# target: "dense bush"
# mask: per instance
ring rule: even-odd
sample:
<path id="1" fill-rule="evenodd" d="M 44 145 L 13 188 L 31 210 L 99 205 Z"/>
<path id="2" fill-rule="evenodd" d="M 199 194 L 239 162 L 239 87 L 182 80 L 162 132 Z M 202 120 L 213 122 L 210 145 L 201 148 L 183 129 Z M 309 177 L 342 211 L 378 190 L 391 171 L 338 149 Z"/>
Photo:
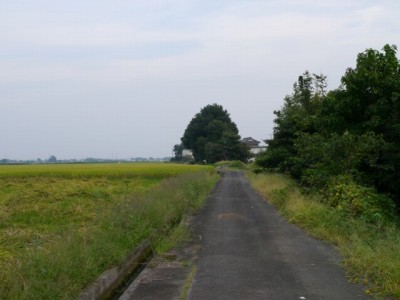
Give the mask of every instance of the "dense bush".
<path id="1" fill-rule="evenodd" d="M 326 192 L 326 202 L 331 206 L 344 213 L 363 220 L 369 223 L 380 225 L 394 220 L 395 213 L 395 206 L 393 201 L 386 194 L 378 194 L 374 188 L 362 186 L 354 182 L 354 180 L 349 176 L 338 176 L 329 182 Z"/>

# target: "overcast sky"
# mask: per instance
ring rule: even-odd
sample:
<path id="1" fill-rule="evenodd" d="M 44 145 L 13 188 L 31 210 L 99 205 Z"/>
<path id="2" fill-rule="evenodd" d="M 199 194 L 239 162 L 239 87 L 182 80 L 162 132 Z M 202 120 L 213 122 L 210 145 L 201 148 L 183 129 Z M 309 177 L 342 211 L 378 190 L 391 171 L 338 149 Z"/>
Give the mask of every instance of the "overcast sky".
<path id="1" fill-rule="evenodd" d="M 170 156 L 173 145 L 178 143 L 192 117 L 208 104 L 219 103 L 227 109 L 243 137 L 251 136 L 257 139 L 265 139 L 272 133 L 274 112 L 282 106 L 284 96 L 291 93 L 293 84 L 304 70 L 327 75 L 330 89 L 337 88 L 347 67 L 354 67 L 357 54 L 368 48 L 381 50 L 385 43 L 400 45 L 400 1 L 338 0 L 332 1 L 300 0 L 83 0 L 60 1 L 48 0 L 2 0 L 0 6 L 0 158 L 19 159 L 48 158 L 51 154 L 60 159 L 94 157 L 108 158 L 157 157 Z"/>

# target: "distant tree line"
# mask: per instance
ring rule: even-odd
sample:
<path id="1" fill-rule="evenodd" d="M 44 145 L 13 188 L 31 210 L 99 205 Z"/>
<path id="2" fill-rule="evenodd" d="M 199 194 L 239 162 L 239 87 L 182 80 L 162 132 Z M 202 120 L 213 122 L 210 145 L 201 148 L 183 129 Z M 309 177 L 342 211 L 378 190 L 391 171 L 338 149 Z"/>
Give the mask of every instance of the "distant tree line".
<path id="1" fill-rule="evenodd" d="M 255 161 L 260 170 L 265 169 L 288 173 L 307 187 L 323 191 L 328 202 L 332 205 L 348 211 L 354 215 L 368 213 L 364 215 L 371 220 L 380 220 L 390 215 L 393 211 L 393 202 L 400 208 L 400 63 L 396 56 L 397 48 L 393 45 L 385 45 L 381 51 L 368 49 L 357 56 L 356 68 L 348 68 L 342 78 L 340 87 L 327 92 L 326 76 L 306 72 L 300 76 L 294 85 L 292 94 L 285 97 L 283 107 L 275 112 L 274 129 L 273 138 L 266 141 L 269 149 Z"/>
<path id="2" fill-rule="evenodd" d="M 159 158 L 147 157 L 136 157 L 128 159 L 114 159 L 96 158 L 90 157 L 82 159 L 57 159 L 53 154 L 47 159 L 43 159 L 39 158 L 35 160 L 19 160 L 9 159 L 3 158 L 5 159 L 0 159 L 0 165 L 23 164 L 53 164 L 57 163 L 57 164 L 80 163 L 106 163 L 127 162 L 166 162 L 170 161 L 171 157 L 163 157 Z"/>
<path id="3" fill-rule="evenodd" d="M 56 156 L 52 155 L 47 159 L 44 159 L 38 158 L 35 160 L 21 160 L 9 159 L 3 158 L 5 159 L 0 159 L 0 165 L 9 164 L 35 164 L 50 163 L 54 163 L 61 162 L 57 160 Z"/>

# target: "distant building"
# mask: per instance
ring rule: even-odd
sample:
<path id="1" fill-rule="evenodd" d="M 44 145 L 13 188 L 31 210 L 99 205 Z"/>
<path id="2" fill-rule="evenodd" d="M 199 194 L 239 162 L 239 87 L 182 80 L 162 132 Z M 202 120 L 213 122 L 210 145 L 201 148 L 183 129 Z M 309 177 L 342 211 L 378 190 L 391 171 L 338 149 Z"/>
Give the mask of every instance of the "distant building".
<path id="1" fill-rule="evenodd" d="M 256 140 L 251 137 L 246 137 L 241 140 L 241 142 L 245 144 L 249 147 L 250 151 L 251 154 L 255 156 L 256 155 L 265 151 L 266 151 L 267 147 L 268 146 L 259 146 L 260 142 L 261 141 Z"/>
<path id="2" fill-rule="evenodd" d="M 182 157 L 184 161 L 192 160 L 194 159 L 192 150 L 187 149 L 183 149 L 182 152 Z"/>
<path id="3" fill-rule="evenodd" d="M 193 158 L 193 151 L 188 149 L 183 149 L 182 152 L 182 157 L 191 158 Z"/>
<path id="4" fill-rule="evenodd" d="M 258 141 L 256 140 L 251 137 L 246 137 L 241 140 L 241 142 L 249 146 L 250 147 L 255 147 L 259 146 L 260 141 Z"/>

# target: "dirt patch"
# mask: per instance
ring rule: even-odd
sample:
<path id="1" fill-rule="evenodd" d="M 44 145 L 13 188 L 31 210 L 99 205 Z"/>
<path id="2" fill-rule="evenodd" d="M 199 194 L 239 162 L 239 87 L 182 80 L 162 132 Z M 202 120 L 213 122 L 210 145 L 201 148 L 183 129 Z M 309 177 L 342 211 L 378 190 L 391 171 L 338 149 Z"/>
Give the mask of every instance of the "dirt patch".
<path id="1" fill-rule="evenodd" d="M 241 215 L 236 213 L 230 212 L 226 212 L 228 213 L 221 213 L 217 215 L 217 219 L 220 220 L 228 221 L 235 220 L 240 220 L 244 221 L 246 219 Z"/>

